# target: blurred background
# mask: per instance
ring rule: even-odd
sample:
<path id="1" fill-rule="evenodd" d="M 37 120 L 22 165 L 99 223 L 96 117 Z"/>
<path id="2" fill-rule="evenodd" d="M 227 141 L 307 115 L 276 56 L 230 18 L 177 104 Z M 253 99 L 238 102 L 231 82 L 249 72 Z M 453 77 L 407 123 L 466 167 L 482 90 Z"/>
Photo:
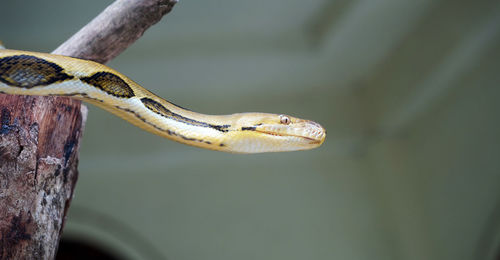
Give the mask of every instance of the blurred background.
<path id="1" fill-rule="evenodd" d="M 463 259 L 500 259 L 500 121 L 497 117 L 500 110 L 500 1 L 404 0 L 231 0 L 197 1 L 181 0 L 167 16 L 109 65 L 161 96 L 190 109 L 211 114 L 224 114 L 247 111 L 284 113 L 317 121 L 327 129 L 329 135 L 323 146 L 312 151 L 251 155 L 235 155 L 203 150 L 178 144 L 147 133 L 91 105 L 80 155 L 80 175 L 60 248 L 61 254 L 80 255 L 91 254 L 102 259 Z M 92 0 L 53 0 L 49 1 L 1 0 L 0 36 L 8 48 L 50 52 L 103 10 L 112 1 Z"/>

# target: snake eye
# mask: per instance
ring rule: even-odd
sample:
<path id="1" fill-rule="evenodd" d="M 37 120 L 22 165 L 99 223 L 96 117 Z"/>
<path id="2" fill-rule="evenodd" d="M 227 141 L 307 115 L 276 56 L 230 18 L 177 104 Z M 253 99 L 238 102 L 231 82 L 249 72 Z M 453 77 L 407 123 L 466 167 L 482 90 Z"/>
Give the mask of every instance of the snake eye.
<path id="1" fill-rule="evenodd" d="M 283 124 L 287 125 L 291 123 L 291 121 L 289 117 L 285 115 L 280 115 L 280 122 Z"/>

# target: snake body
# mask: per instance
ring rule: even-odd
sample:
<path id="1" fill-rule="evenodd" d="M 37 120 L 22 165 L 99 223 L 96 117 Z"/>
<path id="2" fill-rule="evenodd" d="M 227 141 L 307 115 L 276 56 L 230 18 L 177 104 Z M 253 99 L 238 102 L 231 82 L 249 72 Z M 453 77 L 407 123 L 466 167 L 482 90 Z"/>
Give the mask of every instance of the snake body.
<path id="1" fill-rule="evenodd" d="M 186 144 L 208 149 L 236 153 L 251 153 L 305 150 L 320 146 L 325 139 L 326 133 L 323 127 L 314 122 L 285 115 L 262 113 L 239 113 L 228 115 L 208 115 L 194 112 L 183 108 L 161 98 L 137 84 L 122 74 L 104 65 L 90 61 L 52 54 L 2 49 L 0 53 L 0 92 L 8 94 L 51 96 L 65 96 L 79 99 L 98 106 L 116 115 L 145 130 L 163 137 Z"/>

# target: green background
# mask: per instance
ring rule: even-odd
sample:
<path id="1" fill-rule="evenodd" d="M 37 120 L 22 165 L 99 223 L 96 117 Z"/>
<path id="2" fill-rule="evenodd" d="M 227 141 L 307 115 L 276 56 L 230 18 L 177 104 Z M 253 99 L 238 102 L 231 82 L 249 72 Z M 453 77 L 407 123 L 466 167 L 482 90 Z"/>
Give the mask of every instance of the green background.
<path id="1" fill-rule="evenodd" d="M 235 155 L 203 150 L 178 144 L 147 133 L 91 105 L 80 155 L 80 175 L 64 234 L 66 239 L 88 241 L 126 259 L 493 259 L 499 255 L 500 233 L 500 122 L 498 116 L 500 109 L 500 5 L 499 1 L 403 0 L 252 0 L 228 0 L 198 1 L 180 0 L 172 12 L 109 65 L 161 96 L 190 109 L 211 114 L 224 114 L 247 111 L 284 113 L 318 121 L 328 130 L 327 139 L 323 146 L 312 151 L 251 155 Z M 50 52 L 105 8 L 111 1 L 50 0 L 46 1 L 1 0 L 0 36 L 8 48 Z"/>

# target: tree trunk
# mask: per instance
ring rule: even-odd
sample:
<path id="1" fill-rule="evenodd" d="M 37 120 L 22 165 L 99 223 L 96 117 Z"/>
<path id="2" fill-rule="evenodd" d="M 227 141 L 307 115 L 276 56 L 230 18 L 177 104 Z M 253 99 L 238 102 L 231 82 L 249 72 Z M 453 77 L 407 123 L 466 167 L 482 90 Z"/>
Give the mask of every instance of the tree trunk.
<path id="1" fill-rule="evenodd" d="M 79 144 L 83 131 L 87 110 L 79 101 L 68 98 L 56 97 L 17 96 L 0 94 L 0 259 L 54 259 L 59 241 L 63 229 L 65 217 L 71 201 L 78 176 L 77 168 Z M 157 22 L 172 9 L 177 0 L 123 0 L 114 2 L 97 17 L 53 52 L 55 53 L 75 57 L 94 60 L 103 63 L 107 62 L 116 56 L 141 36 L 146 29 Z"/>

